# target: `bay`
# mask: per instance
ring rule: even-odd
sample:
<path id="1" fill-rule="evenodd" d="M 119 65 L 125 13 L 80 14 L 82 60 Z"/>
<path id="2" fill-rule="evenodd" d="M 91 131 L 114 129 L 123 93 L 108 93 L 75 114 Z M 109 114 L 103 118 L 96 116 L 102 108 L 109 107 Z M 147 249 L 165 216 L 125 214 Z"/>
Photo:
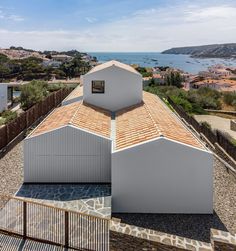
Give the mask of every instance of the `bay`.
<path id="1" fill-rule="evenodd" d="M 156 52 L 90 52 L 89 54 L 93 56 L 97 57 L 99 62 L 105 62 L 113 59 L 128 64 L 137 64 L 141 66 L 149 67 L 160 66 L 167 66 L 179 69 L 189 73 L 196 74 L 200 71 L 204 71 L 208 69 L 211 65 L 222 64 L 226 66 L 236 66 L 236 59 L 209 58 L 192 58 L 188 55 L 163 54 Z"/>

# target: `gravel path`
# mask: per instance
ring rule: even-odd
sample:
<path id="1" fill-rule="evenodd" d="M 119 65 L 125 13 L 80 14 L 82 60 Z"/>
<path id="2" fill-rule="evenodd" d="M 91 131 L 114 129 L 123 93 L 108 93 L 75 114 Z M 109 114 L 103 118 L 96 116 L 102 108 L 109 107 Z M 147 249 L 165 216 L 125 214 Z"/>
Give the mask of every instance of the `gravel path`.
<path id="1" fill-rule="evenodd" d="M 232 175 L 229 175 L 226 169 L 223 165 L 219 160 L 215 159 L 214 172 L 214 207 L 217 214 L 226 227 L 228 231 L 232 233 L 232 234 L 236 234 L 236 179 L 233 178 Z"/>
<path id="2" fill-rule="evenodd" d="M 13 195 L 18 190 L 21 185 L 23 181 L 23 144 L 24 143 L 20 142 L 10 151 L 2 158 L 0 160 L 0 195 Z M 4 200 L 0 200 L 0 208 L 2 208 L 4 204 Z"/>
<path id="3" fill-rule="evenodd" d="M 214 207 L 215 213 L 212 215 L 155 215 L 124 214 L 114 215 L 118 218 L 122 218 L 122 221 L 127 223 L 154 229 L 164 232 L 170 233 L 194 239 L 205 241 L 209 241 L 210 237 L 210 228 L 217 228 L 223 230 L 227 230 L 233 234 L 236 234 L 236 181 L 227 173 L 226 169 L 221 162 L 215 159 L 214 166 Z M 23 179 L 23 146 L 22 142 L 17 145 L 0 160 L 0 175 L 1 179 L 0 186 L 0 194 L 13 194 L 18 190 L 22 183 Z M 4 202 L 0 200 L 0 209 Z"/>

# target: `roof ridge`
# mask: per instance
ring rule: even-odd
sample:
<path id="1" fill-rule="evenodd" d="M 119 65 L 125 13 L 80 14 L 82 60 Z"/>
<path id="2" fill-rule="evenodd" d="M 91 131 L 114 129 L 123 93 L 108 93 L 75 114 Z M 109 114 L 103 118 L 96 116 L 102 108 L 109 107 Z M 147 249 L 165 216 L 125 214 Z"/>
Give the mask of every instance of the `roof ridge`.
<path id="1" fill-rule="evenodd" d="M 148 114 L 150 117 L 154 125 L 157 132 L 158 136 L 162 136 L 160 135 L 164 136 L 163 133 L 162 129 L 161 131 L 153 117 L 152 116 L 152 115 L 149 109 L 147 104 L 144 102 L 144 106 L 148 113 Z"/>
<path id="2" fill-rule="evenodd" d="M 68 123 L 69 124 L 73 124 L 73 121 L 79 110 L 79 109 L 83 102 L 80 102 L 74 114 Z"/>

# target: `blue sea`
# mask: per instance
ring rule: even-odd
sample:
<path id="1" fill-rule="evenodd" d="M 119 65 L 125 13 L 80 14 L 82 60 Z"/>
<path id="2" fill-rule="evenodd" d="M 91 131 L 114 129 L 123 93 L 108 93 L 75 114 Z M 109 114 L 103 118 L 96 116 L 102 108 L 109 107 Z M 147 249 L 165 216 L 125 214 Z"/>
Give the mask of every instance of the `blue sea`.
<path id="1" fill-rule="evenodd" d="M 105 62 L 113 59 L 128 64 L 137 64 L 141 66 L 149 67 L 158 66 L 168 66 L 180 69 L 186 72 L 195 74 L 201 71 L 207 70 L 208 67 L 214 65 L 219 64 L 223 64 L 226 66 L 236 66 L 236 59 L 228 59 L 210 58 L 206 59 L 192 58 L 188 55 L 183 55 L 163 54 L 156 52 L 126 52 L 122 53 L 114 52 L 91 52 L 90 55 L 97 57 L 99 62 Z"/>

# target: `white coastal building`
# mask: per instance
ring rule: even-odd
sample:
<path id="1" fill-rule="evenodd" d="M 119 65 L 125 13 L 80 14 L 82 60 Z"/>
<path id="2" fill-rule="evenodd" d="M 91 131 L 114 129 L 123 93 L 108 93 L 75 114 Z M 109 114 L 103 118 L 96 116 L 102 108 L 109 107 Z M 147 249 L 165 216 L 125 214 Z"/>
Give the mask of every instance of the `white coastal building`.
<path id="1" fill-rule="evenodd" d="M 0 114 L 3 111 L 8 109 L 8 94 L 9 96 L 8 92 L 9 94 L 8 89 L 8 84 L 4 83 L 0 83 Z"/>
<path id="2" fill-rule="evenodd" d="M 157 96 L 142 91 L 142 76 L 131 67 L 116 61 L 111 61 L 94 68 L 83 77 L 83 86 L 77 87 L 63 102 L 62 106 L 54 110 L 24 141 L 24 181 L 36 183 L 68 183 L 72 182 L 93 183 L 111 183 L 112 191 L 112 212 L 139 213 L 201 213 L 205 214 L 213 212 L 213 159 L 212 155 L 181 121 Z"/>

